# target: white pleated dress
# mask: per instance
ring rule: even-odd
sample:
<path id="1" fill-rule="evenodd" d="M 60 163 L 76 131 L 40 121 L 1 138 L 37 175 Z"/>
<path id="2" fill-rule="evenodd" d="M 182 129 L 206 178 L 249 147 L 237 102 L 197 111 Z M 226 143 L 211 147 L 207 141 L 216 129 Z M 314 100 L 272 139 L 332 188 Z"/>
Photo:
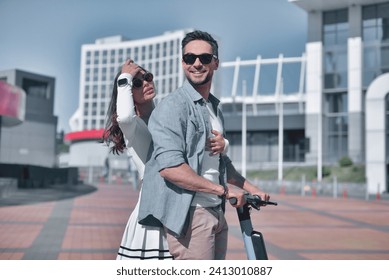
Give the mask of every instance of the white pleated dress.
<path id="1" fill-rule="evenodd" d="M 141 225 L 137 222 L 137 218 L 139 209 L 139 200 L 129 219 L 123 235 L 120 247 L 117 256 L 117 260 L 144 259 L 173 259 L 169 252 L 166 240 L 166 236 L 162 228 Z"/>
<path id="2" fill-rule="evenodd" d="M 145 226 L 138 223 L 139 204 L 141 192 L 140 191 L 138 202 L 130 216 L 123 235 L 120 247 L 118 251 L 117 260 L 146 259 L 171 259 L 173 258 L 169 252 L 165 233 L 163 228 L 157 227 Z M 135 114 L 134 103 L 132 95 L 131 86 L 128 85 L 123 87 L 118 87 L 117 108 L 117 120 L 122 131 L 125 137 L 125 141 L 127 149 L 127 153 L 131 156 L 137 168 L 140 178 L 143 179 L 145 164 L 149 147 L 151 143 L 151 135 L 145 122 Z M 132 80 L 132 76 L 124 73 L 120 75 L 119 79 L 125 77 Z"/>

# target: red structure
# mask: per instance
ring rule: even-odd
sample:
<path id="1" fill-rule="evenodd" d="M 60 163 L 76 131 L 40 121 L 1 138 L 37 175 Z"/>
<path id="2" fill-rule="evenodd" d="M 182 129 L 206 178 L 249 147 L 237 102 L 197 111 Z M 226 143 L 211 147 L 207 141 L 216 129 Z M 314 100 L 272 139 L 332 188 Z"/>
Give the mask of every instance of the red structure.
<path id="1" fill-rule="evenodd" d="M 25 115 L 26 93 L 22 89 L 15 86 L 9 84 L 3 81 L 0 81 L 0 111 L 1 121 L 0 125 L 7 127 L 13 126 L 19 124 L 24 121 Z"/>
<path id="2" fill-rule="evenodd" d="M 104 129 L 94 129 L 90 130 L 87 130 L 72 132 L 66 134 L 65 137 L 65 141 L 71 141 L 69 142 L 84 140 L 92 140 L 99 139 L 102 137 L 104 130 Z"/>

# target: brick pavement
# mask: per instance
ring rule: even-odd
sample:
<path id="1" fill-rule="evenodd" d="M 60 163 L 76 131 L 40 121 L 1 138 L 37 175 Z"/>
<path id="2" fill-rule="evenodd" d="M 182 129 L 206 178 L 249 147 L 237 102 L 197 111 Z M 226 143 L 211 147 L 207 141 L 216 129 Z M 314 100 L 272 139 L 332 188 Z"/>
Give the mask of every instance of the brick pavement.
<path id="1" fill-rule="evenodd" d="M 50 260 L 59 259 L 86 260 L 97 260 L 114 259 L 129 215 L 138 200 L 138 193 L 128 185 L 115 185 L 99 184 L 96 191 L 74 197 L 68 196 L 64 199 L 53 196 L 55 200 L 51 201 L 47 198 L 42 202 L 28 204 L 27 198 L 22 205 L 6 205 L 8 201 L 0 200 L 0 259 L 7 260 L 31 259 Z M 369 201 L 354 199 L 302 196 L 283 194 L 272 194 L 272 199 L 279 202 L 278 206 L 268 206 L 258 211 L 252 210 L 253 227 L 264 234 L 269 258 L 273 260 L 311 260 L 342 259 L 346 260 L 369 259 L 389 260 L 389 200 Z M 227 259 L 234 260 L 246 259 L 246 256 L 235 209 L 228 205 L 226 215 L 230 227 Z"/>

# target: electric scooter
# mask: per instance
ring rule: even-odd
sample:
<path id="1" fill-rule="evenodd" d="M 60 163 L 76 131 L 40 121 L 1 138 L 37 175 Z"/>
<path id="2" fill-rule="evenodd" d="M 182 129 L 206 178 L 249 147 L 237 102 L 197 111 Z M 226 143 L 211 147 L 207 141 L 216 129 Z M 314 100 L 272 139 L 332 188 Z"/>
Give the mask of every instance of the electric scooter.
<path id="1" fill-rule="evenodd" d="M 279 205 L 275 202 L 267 201 L 263 201 L 260 197 L 255 195 L 245 194 L 246 203 L 244 206 L 237 208 L 237 212 L 239 220 L 248 260 L 268 260 L 268 257 L 263 236 L 261 232 L 255 231 L 253 229 L 250 214 L 251 207 L 259 211 L 261 206 L 270 205 Z M 229 198 L 231 205 L 235 205 L 237 202 L 237 198 Z"/>

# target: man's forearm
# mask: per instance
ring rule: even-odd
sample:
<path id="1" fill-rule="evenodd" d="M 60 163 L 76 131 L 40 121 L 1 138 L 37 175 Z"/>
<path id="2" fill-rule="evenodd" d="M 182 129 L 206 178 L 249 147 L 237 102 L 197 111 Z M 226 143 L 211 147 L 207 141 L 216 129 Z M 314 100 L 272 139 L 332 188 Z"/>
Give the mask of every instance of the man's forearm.
<path id="1" fill-rule="evenodd" d="M 160 175 L 165 179 L 178 186 L 188 190 L 199 192 L 205 192 L 220 195 L 224 194 L 224 187 L 218 184 L 216 184 L 206 179 L 194 172 L 192 168 L 187 164 L 185 163 L 180 165 L 173 167 L 166 168 L 160 171 Z"/>

